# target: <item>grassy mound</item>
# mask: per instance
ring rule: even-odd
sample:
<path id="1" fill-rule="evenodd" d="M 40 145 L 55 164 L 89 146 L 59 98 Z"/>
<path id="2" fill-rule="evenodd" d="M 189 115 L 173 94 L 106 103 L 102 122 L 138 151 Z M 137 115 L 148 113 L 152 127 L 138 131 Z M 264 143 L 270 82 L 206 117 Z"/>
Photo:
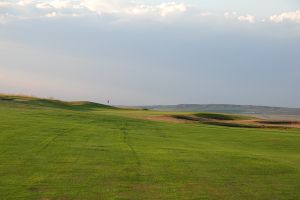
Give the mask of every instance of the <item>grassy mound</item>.
<path id="1" fill-rule="evenodd" d="M 221 114 L 217 113 L 198 113 L 194 115 L 201 118 L 202 118 L 214 120 L 242 120 L 251 119 L 251 117 L 238 115 Z"/>
<path id="2" fill-rule="evenodd" d="M 47 99 L 28 96 L 8 95 L 6 95 L 0 94 L 0 101 L 2 101 L 12 103 L 29 105 L 34 106 L 38 106 L 51 108 L 55 108 L 73 110 L 83 111 L 99 109 L 117 109 L 116 107 L 85 101 L 73 101 L 69 102 L 52 99 Z"/>
<path id="3" fill-rule="evenodd" d="M 257 128 L 264 127 L 259 125 L 251 124 L 239 123 L 238 119 L 239 120 L 245 120 L 256 119 L 256 118 L 248 116 L 223 114 L 217 113 L 196 113 L 198 114 L 188 115 L 172 115 L 173 118 L 179 119 L 197 122 L 204 124 L 214 125 L 219 126 L 231 127 L 250 128 Z"/>

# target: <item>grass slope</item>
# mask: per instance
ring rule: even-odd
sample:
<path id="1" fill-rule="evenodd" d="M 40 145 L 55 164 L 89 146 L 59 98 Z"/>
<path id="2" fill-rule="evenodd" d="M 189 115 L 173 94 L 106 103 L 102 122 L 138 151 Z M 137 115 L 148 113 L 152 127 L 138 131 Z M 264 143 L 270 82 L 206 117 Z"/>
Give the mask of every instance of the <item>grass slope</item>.
<path id="1" fill-rule="evenodd" d="M 126 199 L 130 200 L 141 199 L 145 200 L 149 199 L 218 200 L 271 200 L 300 199 L 300 130 L 273 130 L 233 128 L 199 124 L 177 124 L 134 119 L 139 116 L 156 115 L 151 111 L 135 111 L 106 109 L 78 110 L 54 108 L 48 107 L 44 109 L 39 105 L 20 104 L 13 101 L 0 101 L 0 199 L 34 199 L 47 200 L 62 199 L 66 200 L 89 199 Z"/>
<path id="2" fill-rule="evenodd" d="M 91 102 L 85 101 L 78 101 L 68 102 L 52 99 L 45 99 L 27 96 L 22 96 L 8 95 L 0 94 L 0 101 L 12 102 L 20 104 L 23 104 L 31 106 L 41 106 L 45 108 L 45 107 L 64 109 L 75 110 L 82 111 L 87 110 L 104 109 L 102 108 L 111 109 L 117 109 L 117 108 L 110 106 Z"/>

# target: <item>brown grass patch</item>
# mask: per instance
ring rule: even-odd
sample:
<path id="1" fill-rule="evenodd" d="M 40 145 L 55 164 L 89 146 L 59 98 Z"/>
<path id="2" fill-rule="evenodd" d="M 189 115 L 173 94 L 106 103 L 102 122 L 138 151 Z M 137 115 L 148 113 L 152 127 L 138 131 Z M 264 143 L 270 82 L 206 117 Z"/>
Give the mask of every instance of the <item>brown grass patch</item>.
<path id="1" fill-rule="evenodd" d="M 196 116 L 192 115 L 163 115 L 161 116 L 148 116 L 143 118 L 143 119 L 155 121 L 160 121 L 172 123 L 199 123 L 215 125 L 222 126 L 232 127 L 251 128 L 300 128 L 300 121 L 277 121 L 258 119 L 236 120 L 217 120 L 198 118 Z"/>

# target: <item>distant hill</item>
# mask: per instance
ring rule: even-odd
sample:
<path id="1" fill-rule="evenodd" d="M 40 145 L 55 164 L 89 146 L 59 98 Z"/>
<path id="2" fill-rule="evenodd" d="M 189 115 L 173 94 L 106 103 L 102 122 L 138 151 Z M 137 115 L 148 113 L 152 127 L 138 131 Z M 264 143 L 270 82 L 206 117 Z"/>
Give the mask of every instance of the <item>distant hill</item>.
<path id="1" fill-rule="evenodd" d="M 118 108 L 111 106 L 92 102 L 84 101 L 64 101 L 53 99 L 40 98 L 36 97 L 28 96 L 16 95 L 12 95 L 0 94 L 0 103 L 7 103 L 15 105 L 24 105 L 37 107 L 52 108 L 64 109 L 81 111 L 99 109 L 118 109 Z"/>
<path id="2" fill-rule="evenodd" d="M 263 106 L 243 105 L 221 104 L 181 104 L 179 105 L 166 105 L 148 106 L 144 106 L 143 108 L 152 110 L 169 111 L 176 111 L 197 112 L 215 112 L 224 113 L 240 114 L 244 114 L 277 115 L 300 115 L 300 108 L 295 108 L 273 107 Z"/>

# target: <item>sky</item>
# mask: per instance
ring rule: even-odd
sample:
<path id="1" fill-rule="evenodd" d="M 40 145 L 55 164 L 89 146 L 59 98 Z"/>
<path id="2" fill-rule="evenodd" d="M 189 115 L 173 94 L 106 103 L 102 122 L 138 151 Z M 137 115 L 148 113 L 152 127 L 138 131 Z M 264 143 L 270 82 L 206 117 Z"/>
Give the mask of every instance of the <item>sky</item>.
<path id="1" fill-rule="evenodd" d="M 226 0 L 102 0 L 0 0 L 0 93 L 21 94 L 56 98 L 66 100 L 86 100 L 104 103 L 109 99 L 113 105 L 195 104 L 233 104 L 300 107 L 300 0 L 262 0 L 258 1 L 242 0 L 238 1 Z"/>

